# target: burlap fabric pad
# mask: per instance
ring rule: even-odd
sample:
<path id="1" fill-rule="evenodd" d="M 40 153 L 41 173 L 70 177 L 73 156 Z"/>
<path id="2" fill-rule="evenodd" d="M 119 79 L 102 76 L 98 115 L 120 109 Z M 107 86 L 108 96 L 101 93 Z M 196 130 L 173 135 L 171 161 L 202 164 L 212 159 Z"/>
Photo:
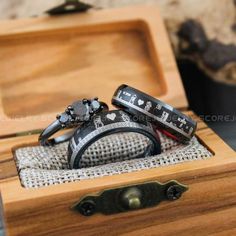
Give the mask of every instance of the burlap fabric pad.
<path id="1" fill-rule="evenodd" d="M 193 137 L 189 144 L 185 145 L 176 142 L 160 133 L 162 153 L 159 155 L 145 157 L 144 151 L 150 143 L 148 139 L 142 135 L 134 133 L 124 133 L 120 134 L 111 135 L 102 139 L 94 144 L 87 150 L 83 156 L 83 168 L 75 170 L 71 170 L 68 168 L 67 157 L 67 149 L 68 143 L 64 143 L 51 147 L 46 147 L 38 146 L 21 148 L 16 150 L 15 159 L 22 185 L 27 188 L 36 188 L 50 185 L 96 178 L 104 176 L 113 175 L 147 169 L 156 168 L 163 166 L 172 165 L 188 161 L 201 160 L 210 158 L 212 155 L 205 147 L 198 142 L 197 138 Z"/>

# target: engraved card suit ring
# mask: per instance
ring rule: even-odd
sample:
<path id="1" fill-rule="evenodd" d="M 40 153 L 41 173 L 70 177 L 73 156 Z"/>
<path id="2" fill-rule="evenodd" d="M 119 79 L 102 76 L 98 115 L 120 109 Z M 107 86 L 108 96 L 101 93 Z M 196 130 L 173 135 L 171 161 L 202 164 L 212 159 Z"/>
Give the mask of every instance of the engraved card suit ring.
<path id="1" fill-rule="evenodd" d="M 183 143 L 188 142 L 193 136 L 196 130 L 197 123 L 189 117 L 167 104 L 138 90 L 127 85 L 121 85 L 116 91 L 112 99 L 112 104 L 119 108 L 123 109 L 130 114 L 135 118 L 139 120 L 145 119 L 154 124 L 162 131 L 166 134 L 175 139 Z"/>
<path id="2" fill-rule="evenodd" d="M 158 135 L 156 131 L 151 124 L 145 121 L 141 122 L 137 122 L 133 121 L 131 115 L 121 110 L 115 110 L 111 111 L 107 111 L 94 115 L 91 120 L 78 127 L 70 141 L 68 148 L 68 162 L 71 169 L 77 169 L 83 167 L 83 155 L 85 152 L 91 145 L 99 140 L 112 134 L 123 133 L 127 133 L 132 132 L 141 134 L 146 137 L 151 141 L 149 146 L 147 148 L 145 155 L 149 156 L 156 155 L 161 153 L 161 149 L 160 140 Z M 100 159 L 96 164 L 98 165 L 100 163 Z"/>

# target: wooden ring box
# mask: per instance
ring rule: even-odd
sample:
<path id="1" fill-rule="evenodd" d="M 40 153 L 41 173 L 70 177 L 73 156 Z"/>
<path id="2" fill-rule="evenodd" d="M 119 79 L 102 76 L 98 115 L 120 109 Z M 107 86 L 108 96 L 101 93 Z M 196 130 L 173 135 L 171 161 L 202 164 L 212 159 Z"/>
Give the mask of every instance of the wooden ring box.
<path id="1" fill-rule="evenodd" d="M 156 7 L 132 7 L 120 9 L 90 11 L 86 13 L 69 15 L 0 22 L 0 116 L 1 120 L 0 133 L 0 185 L 6 231 L 10 235 L 55 235 L 62 233 L 69 235 L 169 235 L 177 232 L 181 235 L 208 235 L 215 232 L 232 234 L 236 229 L 236 183 L 236 154 L 203 122 L 199 120 L 197 136 L 201 142 L 211 150 L 214 156 L 208 160 L 189 162 L 165 167 L 118 175 L 34 189 L 25 189 L 21 185 L 13 158 L 12 149 L 19 145 L 31 145 L 37 141 L 37 131 L 43 128 L 73 100 L 96 96 L 109 103 L 114 90 L 122 83 L 129 84 L 178 108 L 197 119 L 193 112 L 189 111 L 185 94 L 163 22 Z M 152 208 L 108 216 L 98 214 L 87 218 L 75 212 L 69 208 L 82 197 L 88 194 L 98 193 L 110 188 L 154 181 L 166 182 L 173 179 L 177 180 L 189 186 L 189 189 L 180 200 L 172 202 L 164 202 Z"/>

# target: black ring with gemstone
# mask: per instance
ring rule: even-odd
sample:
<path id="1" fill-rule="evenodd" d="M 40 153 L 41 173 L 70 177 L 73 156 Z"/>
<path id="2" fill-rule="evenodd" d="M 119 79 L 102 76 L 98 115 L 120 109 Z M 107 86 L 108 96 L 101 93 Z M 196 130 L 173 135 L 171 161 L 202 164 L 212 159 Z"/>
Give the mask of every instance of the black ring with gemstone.
<path id="1" fill-rule="evenodd" d="M 40 144 L 44 146 L 50 146 L 63 142 L 68 141 L 72 136 L 74 132 L 73 130 L 65 134 L 55 138 L 49 139 L 50 137 L 59 131 L 65 128 L 71 128 L 76 127 L 87 121 L 91 119 L 92 116 L 102 111 L 107 110 L 108 110 L 108 105 L 103 102 L 98 101 L 98 97 L 90 100 L 86 99 L 80 100 L 75 102 L 68 106 L 66 110 L 62 113 L 59 115 L 57 115 L 56 120 L 52 123 L 40 134 L 39 139 Z"/>
<path id="2" fill-rule="evenodd" d="M 196 130 L 197 123 L 189 117 L 167 104 L 136 89 L 126 85 L 121 85 L 116 91 L 113 96 L 112 100 L 112 104 L 119 108 L 121 108 L 132 115 L 139 120 L 145 119 L 154 124 L 161 130 L 165 133 L 183 143 L 188 142 L 193 136 Z"/>
<path id="3" fill-rule="evenodd" d="M 92 117 L 92 119 L 88 122 L 84 123 L 75 131 L 73 136 L 70 141 L 68 149 L 68 162 L 71 169 L 76 169 L 80 168 L 80 162 L 85 151 L 94 143 L 100 139 L 106 136 L 117 133 L 130 132 L 138 133 L 143 135 L 147 137 L 151 140 L 152 146 L 149 151 L 149 156 L 160 154 L 161 152 L 161 146 L 158 134 L 151 124 L 145 121 L 141 122 L 137 122 L 133 121 L 131 115 L 121 110 L 115 110 L 103 112 Z"/>

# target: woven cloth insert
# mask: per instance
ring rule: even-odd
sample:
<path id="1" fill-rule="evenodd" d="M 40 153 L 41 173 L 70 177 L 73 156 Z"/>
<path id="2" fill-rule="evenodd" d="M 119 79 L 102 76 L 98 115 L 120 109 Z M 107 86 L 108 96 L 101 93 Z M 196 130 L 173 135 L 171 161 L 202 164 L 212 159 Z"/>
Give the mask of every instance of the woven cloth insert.
<path id="1" fill-rule="evenodd" d="M 142 135 L 135 133 L 124 133 L 120 134 L 111 135 L 98 141 L 89 148 L 85 153 L 83 157 L 85 168 L 75 170 L 71 170 L 68 168 L 67 157 L 67 149 L 68 143 L 64 143 L 51 147 L 47 147 L 37 146 L 20 148 L 16 150 L 15 157 L 17 167 L 22 185 L 27 188 L 36 188 L 56 184 L 71 182 L 100 177 L 125 173 L 147 169 L 156 168 L 163 166 L 172 165 L 184 162 L 198 160 L 202 160 L 210 158 L 212 155 L 204 146 L 199 143 L 196 137 L 193 137 L 191 141 L 186 145 L 180 144 L 160 133 L 161 144 L 162 148 L 162 153 L 158 155 L 140 158 L 140 156 L 147 146 L 149 141 L 147 138 Z M 94 163 L 98 164 L 98 160 L 100 160 L 99 165 L 92 167 L 86 167 L 87 163 Z M 108 159 L 108 149 L 113 150 L 109 153 L 112 157 Z"/>

